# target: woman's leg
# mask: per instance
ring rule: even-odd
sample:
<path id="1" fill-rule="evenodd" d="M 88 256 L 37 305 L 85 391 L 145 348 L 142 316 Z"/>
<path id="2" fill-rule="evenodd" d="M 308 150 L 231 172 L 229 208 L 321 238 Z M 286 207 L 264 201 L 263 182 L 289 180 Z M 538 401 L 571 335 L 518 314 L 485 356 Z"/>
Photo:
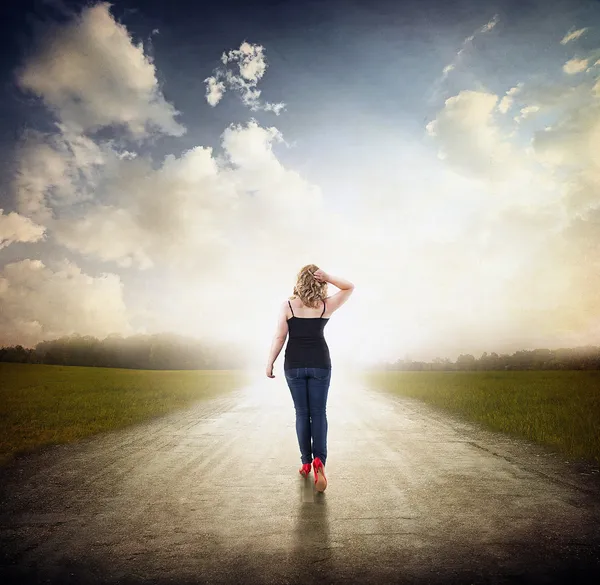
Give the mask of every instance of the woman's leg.
<path id="1" fill-rule="evenodd" d="M 309 401 L 307 379 L 305 368 L 292 368 L 284 371 L 285 377 L 293 399 L 296 415 L 296 430 L 301 456 L 301 463 L 312 463 L 311 434 L 311 426 L 309 410 Z"/>
<path id="2" fill-rule="evenodd" d="M 315 458 L 320 458 L 324 466 L 327 458 L 327 437 L 328 425 L 326 413 L 326 407 L 331 376 L 331 369 L 321 368 L 308 368 L 309 375 L 308 382 L 308 398 L 313 444 L 313 453 Z"/>

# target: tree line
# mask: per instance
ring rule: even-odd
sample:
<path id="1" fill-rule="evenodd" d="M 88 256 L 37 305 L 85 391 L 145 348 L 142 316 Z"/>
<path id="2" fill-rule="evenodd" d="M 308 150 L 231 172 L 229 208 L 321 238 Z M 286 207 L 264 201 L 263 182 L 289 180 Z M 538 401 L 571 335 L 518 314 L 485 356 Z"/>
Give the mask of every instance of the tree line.
<path id="1" fill-rule="evenodd" d="M 409 358 L 399 359 L 395 362 L 378 364 L 375 369 L 393 370 L 420 371 L 518 370 L 600 370 L 600 347 L 594 346 L 582 346 L 573 348 L 521 350 L 517 351 L 511 355 L 485 352 L 478 358 L 470 354 L 462 354 L 453 362 L 446 358 L 435 358 L 430 362 L 414 361 Z"/>
<path id="2" fill-rule="evenodd" d="M 38 343 L 34 348 L 25 348 L 20 345 L 0 348 L 0 362 L 84 366 L 137 369 L 236 369 L 245 367 L 243 348 L 230 343 L 209 343 L 171 334 L 137 335 L 124 338 L 119 335 L 111 335 L 102 340 L 89 336 L 81 336 L 76 334 Z"/>
<path id="3" fill-rule="evenodd" d="M 25 348 L 21 345 L 0 347 L 0 362 L 65 365 L 138 369 L 240 369 L 249 365 L 244 358 L 244 347 L 231 343 L 209 343 L 177 335 L 164 333 L 151 335 L 137 335 L 124 338 L 118 335 L 111 335 L 102 340 L 89 336 L 72 335 L 53 340 L 40 342 L 34 348 Z M 454 362 L 446 358 L 435 358 L 430 362 L 399 359 L 392 363 L 378 363 L 374 369 L 414 371 L 523 370 L 600 370 L 600 346 L 583 346 L 574 348 L 519 350 L 511 355 L 485 352 L 478 358 L 470 354 L 461 354 Z"/>

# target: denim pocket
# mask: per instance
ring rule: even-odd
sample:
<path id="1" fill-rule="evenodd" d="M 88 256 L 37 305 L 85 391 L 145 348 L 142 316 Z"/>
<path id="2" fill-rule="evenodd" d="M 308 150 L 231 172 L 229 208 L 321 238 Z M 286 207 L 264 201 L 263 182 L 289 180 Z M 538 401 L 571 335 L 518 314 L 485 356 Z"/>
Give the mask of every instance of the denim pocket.
<path id="1" fill-rule="evenodd" d="M 291 380 L 298 379 L 300 376 L 300 368 L 292 368 L 284 370 L 284 374 L 286 378 L 287 379 Z"/>
<path id="2" fill-rule="evenodd" d="M 331 373 L 331 369 L 325 368 L 314 368 L 314 377 L 319 380 L 323 380 L 322 381 L 326 380 L 330 377 Z"/>

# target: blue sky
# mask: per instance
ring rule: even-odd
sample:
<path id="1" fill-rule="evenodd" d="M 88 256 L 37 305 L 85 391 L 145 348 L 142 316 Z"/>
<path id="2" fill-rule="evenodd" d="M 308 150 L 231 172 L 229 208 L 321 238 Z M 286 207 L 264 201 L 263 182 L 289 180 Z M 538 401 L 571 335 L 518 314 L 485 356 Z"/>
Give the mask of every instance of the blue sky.
<path id="1" fill-rule="evenodd" d="M 593 298 L 581 299 L 577 286 L 597 268 L 563 237 L 577 220 L 593 221 L 597 175 L 593 145 L 597 135 L 583 136 L 579 128 L 595 128 L 600 12 L 598 2 L 416 2 L 222 2 L 210 7 L 190 2 L 117 2 L 96 11 L 93 3 L 38 0 L 3 8 L 0 164 L 0 237 L 0 302 L 10 309 L 0 321 L 0 341 L 30 344 L 60 334 L 169 330 L 197 336 L 228 338 L 243 318 L 267 348 L 280 301 L 285 300 L 298 267 L 311 261 L 356 281 L 362 291 L 331 337 L 345 341 L 343 355 L 391 359 L 407 352 L 416 357 L 593 342 L 600 318 Z M 215 106 L 208 103 L 206 79 L 222 69 L 221 54 L 241 50 L 244 42 L 261 55 L 252 62 L 267 68 L 251 82 L 261 93 L 254 110 L 230 87 Z M 77 284 L 63 320 L 49 319 L 43 301 L 64 293 L 59 284 L 69 271 Z M 377 341 L 366 346 L 351 327 L 368 328 L 374 316 Z M 64 68 L 47 73 L 57 55 L 74 70 L 83 62 L 82 77 L 71 76 Z M 120 39 L 119 49 L 90 41 L 103 31 Z M 155 83 L 158 102 L 147 100 L 149 82 Z M 279 114 L 263 110 L 266 104 L 286 104 Z M 537 283 L 544 283 L 549 297 L 541 302 Z M 246 302 L 257 306 L 249 315 L 240 309 Z M 33 296 L 19 304 L 24 286 Z M 569 31 L 581 34 L 563 44 Z M 237 75 L 233 59 L 226 68 Z"/>

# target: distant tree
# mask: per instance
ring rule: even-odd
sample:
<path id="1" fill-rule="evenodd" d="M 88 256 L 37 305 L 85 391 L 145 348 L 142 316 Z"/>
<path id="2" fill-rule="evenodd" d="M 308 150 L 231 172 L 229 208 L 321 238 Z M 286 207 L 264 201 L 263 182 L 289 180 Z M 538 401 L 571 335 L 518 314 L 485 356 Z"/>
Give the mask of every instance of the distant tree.
<path id="1" fill-rule="evenodd" d="M 170 334 L 137 335 L 126 338 L 113 334 L 102 340 L 89 336 L 73 335 L 41 342 L 31 349 L 26 349 L 21 346 L 7 347 L 0 348 L 0 362 L 40 363 L 62 365 L 93 366 L 145 369 L 234 369 L 245 366 L 240 357 L 244 355 L 242 348 L 234 343 L 221 344 L 202 342 L 198 340 Z"/>
<path id="2" fill-rule="evenodd" d="M 475 369 L 475 361 L 476 361 L 474 356 L 470 354 L 460 354 L 456 361 L 456 366 L 460 369 L 471 370 Z"/>

